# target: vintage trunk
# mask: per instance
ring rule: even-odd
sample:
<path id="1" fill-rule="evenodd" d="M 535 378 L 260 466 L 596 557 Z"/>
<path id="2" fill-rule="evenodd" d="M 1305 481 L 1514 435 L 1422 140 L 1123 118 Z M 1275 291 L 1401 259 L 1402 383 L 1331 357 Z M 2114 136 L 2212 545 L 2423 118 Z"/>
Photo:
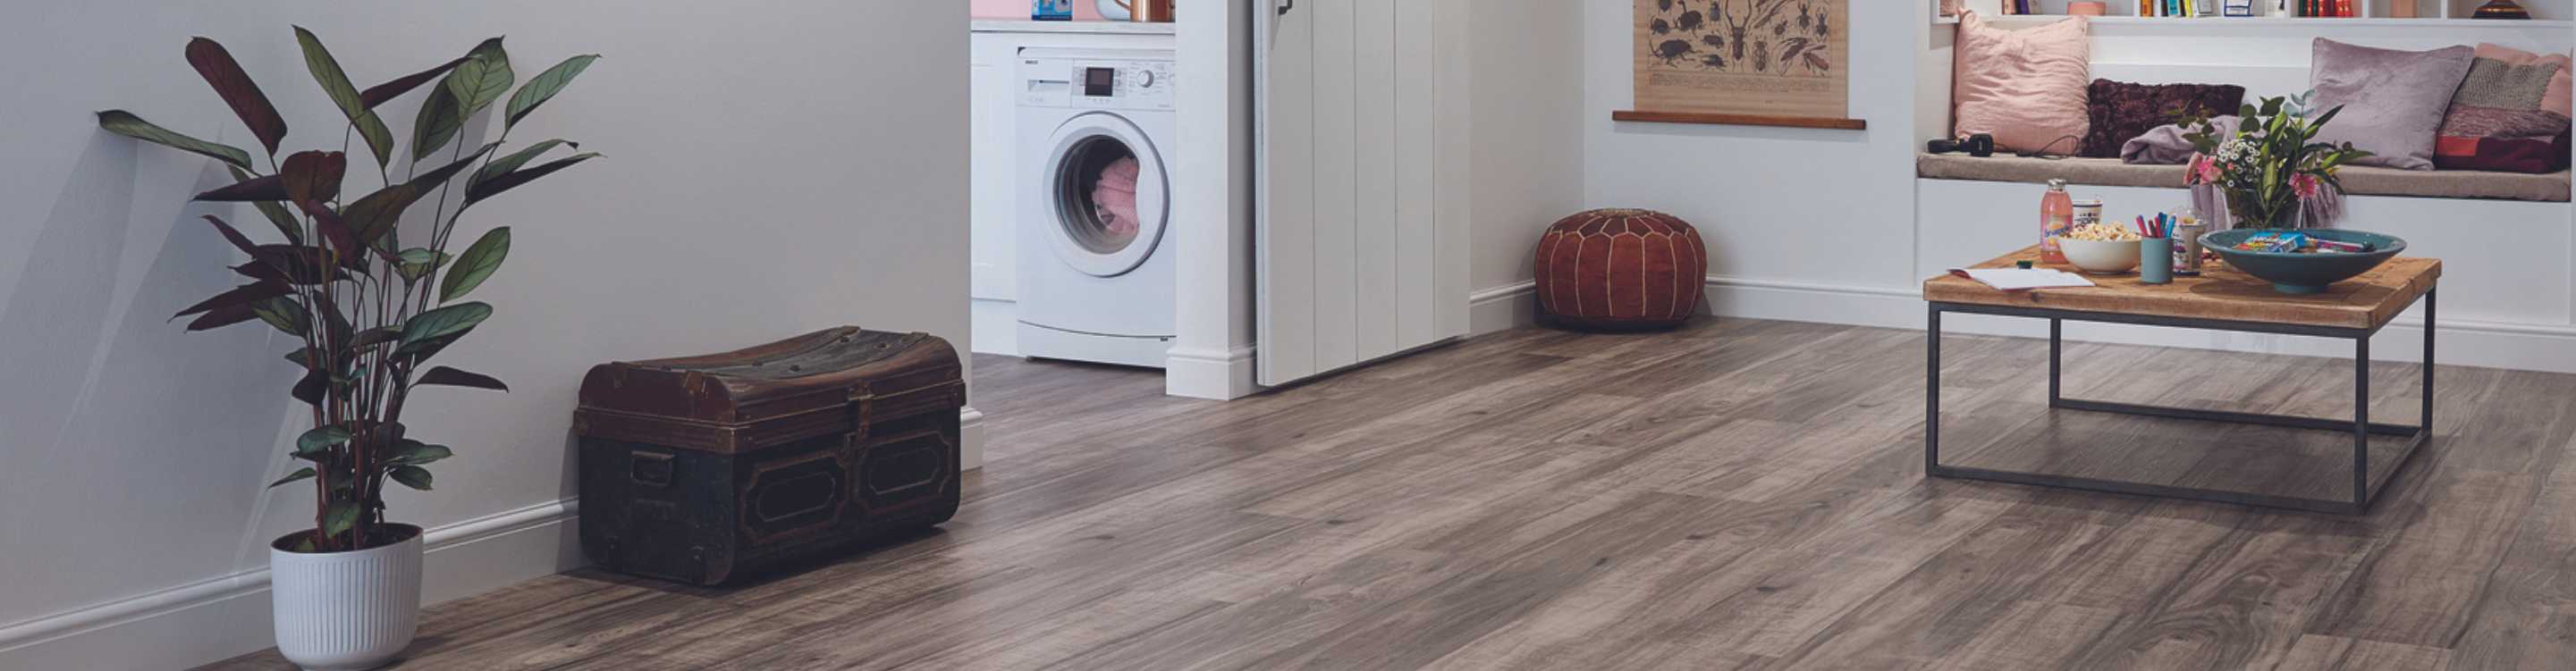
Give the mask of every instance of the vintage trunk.
<path id="1" fill-rule="evenodd" d="M 947 341 L 924 334 L 883 333 L 845 326 L 739 351 L 708 356 L 605 364 L 592 369 L 583 383 L 574 427 L 580 443 L 581 539 L 590 560 L 609 570 L 707 585 L 846 548 L 850 545 L 948 521 L 959 506 L 959 412 L 965 401 L 960 361 Z"/>

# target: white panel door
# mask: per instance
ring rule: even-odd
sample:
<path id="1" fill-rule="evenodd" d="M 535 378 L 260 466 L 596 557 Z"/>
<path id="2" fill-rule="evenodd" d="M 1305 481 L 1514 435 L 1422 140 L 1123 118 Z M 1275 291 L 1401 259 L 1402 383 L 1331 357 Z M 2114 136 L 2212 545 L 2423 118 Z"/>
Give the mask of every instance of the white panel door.
<path id="1" fill-rule="evenodd" d="M 1454 61 L 1464 43 L 1460 0 L 1257 0 L 1268 3 L 1257 49 L 1258 208 L 1255 240 L 1259 382 L 1282 385 L 1463 335 L 1466 328 L 1464 193 L 1463 136 L 1464 64 Z"/>

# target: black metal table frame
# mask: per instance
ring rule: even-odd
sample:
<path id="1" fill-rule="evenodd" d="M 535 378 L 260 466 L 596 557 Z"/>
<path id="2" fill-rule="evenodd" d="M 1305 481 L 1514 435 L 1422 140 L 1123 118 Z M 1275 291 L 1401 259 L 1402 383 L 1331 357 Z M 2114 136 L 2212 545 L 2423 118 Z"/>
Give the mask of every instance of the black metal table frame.
<path id="1" fill-rule="evenodd" d="M 2424 307 L 2421 419 L 2415 426 L 2372 423 L 2369 419 L 2370 393 L 2370 339 L 2380 328 L 2344 328 L 1931 301 L 1927 334 L 1927 425 L 1925 433 L 1926 474 L 1934 476 L 2345 514 L 2364 514 L 2429 441 L 2433 431 L 2436 290 L 2427 290 L 2420 299 Z M 2318 499 L 2058 475 L 1942 465 L 1939 453 L 1942 316 L 1946 312 L 2046 319 L 2049 323 L 2049 408 L 2323 430 L 2351 431 L 2354 436 L 2351 500 Z M 2062 322 L 2080 321 L 2348 339 L 2354 342 L 2355 412 L 2349 421 L 2296 416 L 2167 407 L 2065 398 L 2061 393 Z M 2370 476 L 2370 436 L 2401 436 L 2408 440 L 2393 469 L 2375 483 Z"/>

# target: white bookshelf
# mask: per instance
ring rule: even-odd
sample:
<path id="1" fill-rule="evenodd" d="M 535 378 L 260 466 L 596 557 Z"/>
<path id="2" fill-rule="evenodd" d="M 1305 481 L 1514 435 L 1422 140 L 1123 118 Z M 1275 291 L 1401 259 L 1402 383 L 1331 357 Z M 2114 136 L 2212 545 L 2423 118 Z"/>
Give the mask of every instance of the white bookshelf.
<path id="1" fill-rule="evenodd" d="M 2359 0 L 2364 17 L 2301 17 L 2279 14 L 2277 0 L 2256 0 L 2254 17 L 2226 17 L 2222 16 L 2178 17 L 2138 16 L 2137 0 L 2107 0 L 2108 14 L 2091 19 L 2106 24 L 2184 22 L 2191 25 L 2206 21 L 2276 26 L 2285 23 L 2331 22 L 2355 25 L 2493 28 L 2576 28 L 2576 0 L 2517 0 L 2534 17 L 2530 20 L 2486 20 L 2469 18 L 2487 0 Z M 1967 0 L 1964 5 L 1992 21 L 2005 24 L 2052 21 L 2065 17 L 2068 0 L 2034 0 L 2034 15 L 2003 15 L 2000 9 L 2006 0 Z M 1936 17 L 1936 23 L 1956 23 L 1956 18 Z M 2410 4 L 2416 9 L 2410 18 L 2401 10 Z"/>

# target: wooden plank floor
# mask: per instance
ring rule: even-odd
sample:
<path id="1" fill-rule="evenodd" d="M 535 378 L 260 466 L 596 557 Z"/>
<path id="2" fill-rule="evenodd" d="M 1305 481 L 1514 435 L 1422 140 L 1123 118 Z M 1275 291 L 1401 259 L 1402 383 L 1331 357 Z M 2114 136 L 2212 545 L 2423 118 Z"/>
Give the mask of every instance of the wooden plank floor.
<path id="1" fill-rule="evenodd" d="M 1228 405 L 1164 398 L 1158 374 L 979 356 L 974 384 L 990 423 L 990 468 L 968 481 L 966 506 L 951 525 L 806 571 L 724 591 L 679 587 L 584 570 L 429 609 L 405 669 L 1650 669 L 2564 669 L 2576 659 L 2576 473 L 2576 376 L 2443 367 L 2437 438 L 2370 516 L 2344 517 L 1922 478 L 1922 341 L 1920 332 L 1742 320 L 1705 320 L 1681 332 L 1626 337 L 1515 330 Z M 2044 342 L 1955 336 L 1946 341 L 1944 451 L 1970 458 L 2255 487 L 2345 481 L 2331 435 L 2045 410 Z M 2349 365 L 2332 361 L 2070 343 L 2070 396 L 2334 416 L 2350 411 Z M 2418 367 L 2391 363 L 2376 370 L 2374 419 L 2412 422 Z M 286 669 L 271 652 L 206 668 Z"/>

